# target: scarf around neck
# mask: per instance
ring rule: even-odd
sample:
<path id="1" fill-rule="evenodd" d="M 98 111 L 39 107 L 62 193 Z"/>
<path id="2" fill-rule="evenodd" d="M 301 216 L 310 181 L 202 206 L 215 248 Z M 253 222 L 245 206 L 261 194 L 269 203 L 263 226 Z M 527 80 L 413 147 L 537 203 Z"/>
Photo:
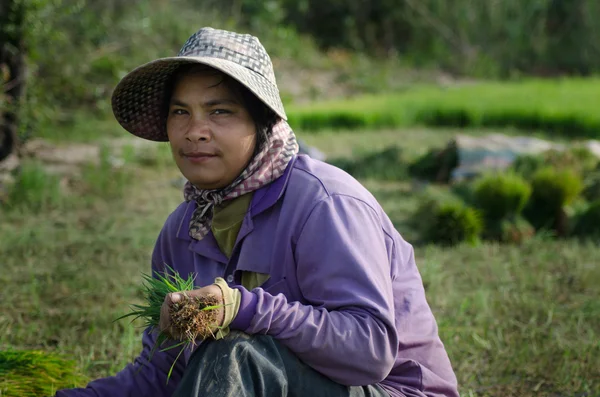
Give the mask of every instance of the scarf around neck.
<path id="1" fill-rule="evenodd" d="M 197 204 L 189 225 L 189 234 L 193 239 L 202 240 L 210 231 L 215 207 L 225 201 L 233 199 L 257 190 L 267 185 L 281 176 L 292 158 L 298 152 L 299 148 L 293 131 L 285 120 L 280 120 L 273 128 L 260 152 L 256 154 L 241 174 L 229 185 L 223 189 L 209 190 L 200 189 L 187 181 L 184 187 L 184 197 L 187 202 L 194 200 Z"/>

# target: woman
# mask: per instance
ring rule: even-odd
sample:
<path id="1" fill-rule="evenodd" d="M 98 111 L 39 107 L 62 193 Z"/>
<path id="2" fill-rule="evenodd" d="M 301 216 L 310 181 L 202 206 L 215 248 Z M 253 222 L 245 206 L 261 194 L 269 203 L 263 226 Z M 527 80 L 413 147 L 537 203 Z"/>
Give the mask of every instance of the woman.
<path id="1" fill-rule="evenodd" d="M 59 391 L 58 396 L 379 396 L 458 396 L 456 380 L 426 299 L 411 246 L 401 238 L 373 196 L 346 172 L 298 153 L 298 147 L 281 102 L 269 56 L 255 37 L 205 27 L 189 38 L 177 57 L 156 60 L 133 71 L 120 82 L 113 95 L 113 110 L 118 121 L 128 131 L 144 139 L 170 142 L 175 161 L 187 181 L 184 202 L 169 216 L 158 238 L 152 257 L 152 271 L 164 272 L 167 264 L 184 276 L 197 274 L 195 296 L 213 295 L 224 304 L 219 310 L 217 338 L 204 340 L 197 349 L 178 361 L 168 382 L 166 377 L 178 351 L 169 350 L 149 356 L 157 334 L 146 331 L 143 338 L 143 350 L 138 359 L 115 376 L 91 382 L 85 389 Z M 168 307 L 182 298 L 178 293 L 165 297 L 160 326 L 166 333 L 171 331 Z"/>

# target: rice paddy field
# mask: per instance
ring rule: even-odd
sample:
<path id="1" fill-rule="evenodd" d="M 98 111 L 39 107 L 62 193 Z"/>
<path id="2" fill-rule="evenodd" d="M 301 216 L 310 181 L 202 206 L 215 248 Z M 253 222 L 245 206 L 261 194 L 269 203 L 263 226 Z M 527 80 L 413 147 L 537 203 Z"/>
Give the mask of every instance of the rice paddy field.
<path id="1" fill-rule="evenodd" d="M 141 276 L 150 269 L 150 252 L 164 220 L 182 199 L 176 166 L 171 162 L 167 145 L 138 148 L 125 145 L 120 150 L 122 165 L 115 169 L 107 159 L 81 169 L 69 182 L 48 175 L 43 163 L 28 162 L 0 212 L 0 282 L 2 286 L 0 320 L 0 350 L 33 350 L 71 360 L 79 376 L 60 381 L 50 381 L 44 395 L 61 386 L 85 385 L 85 380 L 114 374 L 139 353 L 141 329 L 125 320 L 113 321 L 128 312 L 130 305 L 142 301 Z M 417 262 L 444 341 L 458 377 L 462 396 L 600 396 L 600 247 L 597 242 L 538 236 L 521 244 L 480 243 L 443 247 L 432 245 L 416 245 Z M 291 124 L 305 142 L 318 148 L 332 158 L 351 158 L 397 145 L 409 159 L 444 144 L 457 133 L 480 135 L 491 132 L 538 134 L 563 140 L 600 135 L 600 80 L 471 84 L 446 89 L 425 87 L 402 93 L 290 108 Z M 407 220 L 420 202 L 412 180 L 383 180 L 374 174 L 359 179 L 376 196 L 402 234 L 411 242 L 415 234 Z M 76 141 L 99 145 L 110 136 L 125 136 L 113 120 L 92 121 L 96 133 L 90 132 L 90 123 L 75 124 L 52 136 L 55 145 L 69 145 Z M 4 379 L 17 376 L 0 361 L 0 396 L 13 395 Z"/>
<path id="2" fill-rule="evenodd" d="M 543 130 L 547 132 L 568 137 L 593 137 L 598 135 L 600 130 L 600 115 L 597 104 L 600 100 L 600 79 L 558 79 L 554 80 L 528 80 L 516 82 L 491 82 L 454 85 L 450 86 L 420 86 L 412 87 L 403 92 L 384 95 L 363 96 L 345 100 L 338 100 L 295 107 L 289 110 L 291 123 L 301 129 L 314 132 L 326 129 L 335 129 L 339 130 L 373 128 L 405 127 L 415 125 L 483 128 L 512 127 L 529 130 Z"/>

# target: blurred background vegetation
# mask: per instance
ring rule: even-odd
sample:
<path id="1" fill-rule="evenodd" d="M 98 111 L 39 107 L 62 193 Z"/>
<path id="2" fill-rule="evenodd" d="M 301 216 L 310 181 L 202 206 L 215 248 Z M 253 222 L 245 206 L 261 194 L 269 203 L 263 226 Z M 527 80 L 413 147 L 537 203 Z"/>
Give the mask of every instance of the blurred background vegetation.
<path id="1" fill-rule="evenodd" d="M 124 314 L 130 304 L 141 302 L 141 272 L 148 272 L 151 248 L 166 217 L 181 201 L 181 176 L 172 162 L 169 146 L 137 140 L 122 131 L 110 112 L 110 94 L 121 77 L 140 64 L 176 53 L 186 39 L 204 25 L 256 34 L 270 53 L 291 125 L 302 140 L 325 153 L 327 161 L 352 174 L 375 195 L 402 236 L 417 247 L 415 252 L 429 300 L 465 396 L 600 396 L 600 166 L 600 158 L 577 144 L 600 135 L 600 0 L 204 0 L 0 0 L 0 261 L 3 304 L 0 321 L 0 396 L 47 396 L 59 388 L 85 384 L 85 380 L 112 375 L 138 355 L 140 329 L 114 319 Z M 518 156 L 506 170 L 452 182 L 451 173 L 459 163 L 457 136 L 486 139 L 491 135 L 538 137 L 571 149 Z M 17 161 L 6 171 L 8 149 L 20 142 Z"/>
<path id="2" fill-rule="evenodd" d="M 0 41 L 8 52 L 24 52 L 27 63 L 25 100 L 19 110 L 21 117 L 20 135 L 25 137 L 43 128 L 45 123 L 69 123 L 76 115 L 75 110 L 86 109 L 95 114 L 108 112 L 111 89 L 128 70 L 157 57 L 173 55 L 188 36 L 202 26 L 208 25 L 247 31 L 260 37 L 274 59 L 286 102 L 354 95 L 361 93 L 400 90 L 418 81 L 438 81 L 442 78 L 465 80 L 470 79 L 513 79 L 528 76 L 550 77 L 563 76 L 585 76 L 598 72 L 600 65 L 600 26 L 595 22 L 600 12 L 600 2 L 593 0 L 453 0 L 381 0 L 377 1 L 305 0 L 208 0 L 200 2 L 189 0 L 108 0 L 100 2 L 89 0 L 3 0 L 0 15 Z M 308 89 L 294 86 L 289 76 L 305 74 L 310 69 L 313 80 Z"/>

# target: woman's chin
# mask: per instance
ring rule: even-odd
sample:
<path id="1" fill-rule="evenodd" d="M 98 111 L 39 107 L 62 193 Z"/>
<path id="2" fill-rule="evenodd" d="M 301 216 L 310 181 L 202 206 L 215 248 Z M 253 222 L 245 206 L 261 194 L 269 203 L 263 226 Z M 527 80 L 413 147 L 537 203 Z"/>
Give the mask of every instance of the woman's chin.
<path id="1" fill-rule="evenodd" d="M 220 189 L 227 186 L 227 183 L 223 183 L 221 179 L 216 178 L 212 178 L 200 177 L 197 175 L 184 175 L 187 180 L 191 182 L 195 186 L 200 189 L 205 190 L 211 190 Z"/>

